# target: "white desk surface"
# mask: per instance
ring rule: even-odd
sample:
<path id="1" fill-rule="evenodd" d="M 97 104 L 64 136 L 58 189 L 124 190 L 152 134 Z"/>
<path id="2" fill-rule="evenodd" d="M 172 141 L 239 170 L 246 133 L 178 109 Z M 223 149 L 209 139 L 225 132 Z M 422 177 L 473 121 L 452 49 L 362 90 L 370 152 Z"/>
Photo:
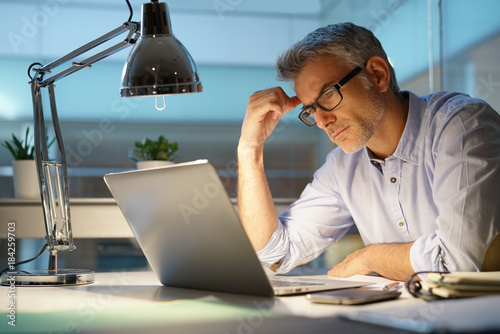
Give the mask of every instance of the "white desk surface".
<path id="1" fill-rule="evenodd" d="M 111 273 L 95 273 L 95 284 L 67 287 L 16 287 L 12 298 L 10 287 L 0 286 L 0 333 L 178 333 L 318 333 L 329 332 L 329 326 L 335 326 L 342 333 L 402 333 L 402 331 L 363 324 L 339 319 L 335 315 L 367 310 L 381 312 L 390 317 L 402 309 L 411 313 L 422 312 L 430 322 L 437 319 L 436 311 L 443 315 L 447 308 L 411 297 L 405 290 L 398 300 L 358 306 L 341 306 L 309 303 L 303 295 L 269 298 L 167 287 L 162 286 L 153 272 L 115 272 Z M 489 304 L 485 318 L 500 329 L 496 308 L 490 307 L 499 303 L 500 299 L 493 299 Z M 469 305 L 459 309 L 466 314 L 458 316 L 469 325 L 474 323 L 475 315 L 467 316 L 475 311 Z M 381 277 L 361 276 L 353 279 L 370 280 L 378 283 L 370 287 L 379 289 L 389 281 Z M 9 303 L 15 299 L 15 327 L 8 324 Z M 469 299 L 468 303 L 474 303 L 474 299 Z M 435 313 L 427 313 L 429 308 Z M 361 328 L 352 326 L 366 326 Z"/>
<path id="2" fill-rule="evenodd" d="M 303 295 L 269 298 L 167 287 L 162 286 L 153 272 L 115 272 L 113 273 L 95 273 L 95 284 L 67 287 L 16 287 L 15 294 L 17 328 L 7 325 L 6 308 L 11 300 L 9 287 L 0 286 L 0 303 L 1 307 L 0 332 L 20 333 L 23 328 L 29 331 L 33 326 L 34 321 L 44 320 L 37 328 L 52 331 L 80 332 L 99 328 L 104 323 L 112 329 L 122 328 L 118 322 L 128 323 L 130 319 L 122 320 L 116 319 L 116 313 L 127 318 L 127 314 L 138 316 L 142 310 L 149 310 L 147 314 L 152 314 L 156 311 L 164 312 L 165 316 L 163 320 L 167 323 L 181 324 L 186 322 L 207 321 L 232 321 L 249 317 L 248 319 L 273 316 L 301 316 L 313 318 L 329 316 L 358 309 L 381 308 L 397 305 L 413 304 L 423 302 L 412 298 L 403 298 L 399 300 L 363 306 L 341 306 L 314 304 L 307 301 Z M 156 326 L 157 324 L 139 316 L 134 324 L 139 324 L 141 328 L 148 325 Z M 373 280 L 379 280 L 382 285 L 386 280 L 382 278 L 368 277 Z M 185 308 L 192 310 L 187 314 L 181 312 Z M 169 319 L 168 314 L 176 314 L 173 319 Z"/>

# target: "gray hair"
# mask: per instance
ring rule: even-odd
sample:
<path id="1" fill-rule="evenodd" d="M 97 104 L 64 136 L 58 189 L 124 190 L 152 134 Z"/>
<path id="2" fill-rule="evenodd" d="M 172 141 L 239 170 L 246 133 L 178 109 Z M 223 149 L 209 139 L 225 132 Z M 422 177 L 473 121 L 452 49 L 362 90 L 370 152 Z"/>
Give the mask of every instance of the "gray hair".
<path id="1" fill-rule="evenodd" d="M 351 22 L 335 24 L 320 28 L 310 33 L 302 40 L 294 44 L 291 48 L 280 55 L 277 61 L 277 76 L 279 80 L 291 81 L 296 79 L 301 70 L 305 67 L 308 61 L 314 59 L 319 56 L 327 54 L 340 58 L 348 65 L 354 66 L 363 66 L 371 56 L 378 56 L 384 59 L 388 65 L 390 73 L 390 79 L 389 88 L 393 93 L 398 94 L 400 90 L 397 83 L 395 72 L 380 42 L 370 30 L 356 25 Z M 366 87 L 370 86 L 368 79 L 364 72 L 360 72 L 360 78 Z"/>

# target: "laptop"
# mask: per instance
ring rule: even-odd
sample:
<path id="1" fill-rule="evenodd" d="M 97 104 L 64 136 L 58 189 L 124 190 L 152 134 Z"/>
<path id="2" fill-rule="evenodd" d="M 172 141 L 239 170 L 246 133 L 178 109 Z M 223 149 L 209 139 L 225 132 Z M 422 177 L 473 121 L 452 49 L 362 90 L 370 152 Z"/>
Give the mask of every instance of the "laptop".
<path id="1" fill-rule="evenodd" d="M 136 238 L 149 264 L 163 285 L 177 287 L 262 296 L 296 294 L 315 291 L 355 287 L 371 284 L 366 282 L 324 279 L 310 279 L 282 276 L 278 278 L 267 276 L 245 232 L 237 214 L 226 192 L 222 181 L 213 165 L 207 160 L 198 160 L 191 162 L 174 164 L 165 167 L 106 174 L 104 180 L 121 210 Z"/>

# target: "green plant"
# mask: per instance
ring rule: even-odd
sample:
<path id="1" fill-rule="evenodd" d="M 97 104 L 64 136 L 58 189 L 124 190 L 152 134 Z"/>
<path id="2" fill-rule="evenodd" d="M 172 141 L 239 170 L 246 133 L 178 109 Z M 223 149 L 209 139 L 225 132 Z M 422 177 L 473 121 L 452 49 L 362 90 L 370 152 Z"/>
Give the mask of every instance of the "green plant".
<path id="1" fill-rule="evenodd" d="M 135 161 L 157 160 L 172 161 L 178 156 L 177 152 L 178 148 L 178 142 L 169 142 L 165 137 L 161 135 L 158 140 L 154 141 L 146 137 L 142 142 L 138 141 L 135 142 L 135 147 L 133 150 L 132 155 L 128 157 Z"/>
<path id="2" fill-rule="evenodd" d="M 29 135 L 29 127 L 27 127 L 24 140 L 19 140 L 12 132 L 12 140 L 3 142 L 1 145 L 8 149 L 13 156 L 15 160 L 34 160 L 34 152 L 33 137 Z M 55 139 L 54 137 L 49 143 L 49 139 L 47 135 L 46 139 L 49 147 L 54 143 Z"/>

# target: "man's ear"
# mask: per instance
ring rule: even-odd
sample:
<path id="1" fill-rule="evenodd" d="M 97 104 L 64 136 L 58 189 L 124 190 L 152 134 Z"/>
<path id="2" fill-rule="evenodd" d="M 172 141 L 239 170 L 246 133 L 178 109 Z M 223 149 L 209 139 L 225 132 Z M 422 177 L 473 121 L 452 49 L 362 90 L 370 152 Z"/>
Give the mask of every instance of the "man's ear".
<path id="1" fill-rule="evenodd" d="M 369 75 L 370 79 L 372 83 L 381 93 L 385 93 L 388 90 L 390 81 L 390 72 L 389 67 L 386 61 L 382 58 L 378 56 L 373 56 L 367 61 L 366 70 Z"/>

